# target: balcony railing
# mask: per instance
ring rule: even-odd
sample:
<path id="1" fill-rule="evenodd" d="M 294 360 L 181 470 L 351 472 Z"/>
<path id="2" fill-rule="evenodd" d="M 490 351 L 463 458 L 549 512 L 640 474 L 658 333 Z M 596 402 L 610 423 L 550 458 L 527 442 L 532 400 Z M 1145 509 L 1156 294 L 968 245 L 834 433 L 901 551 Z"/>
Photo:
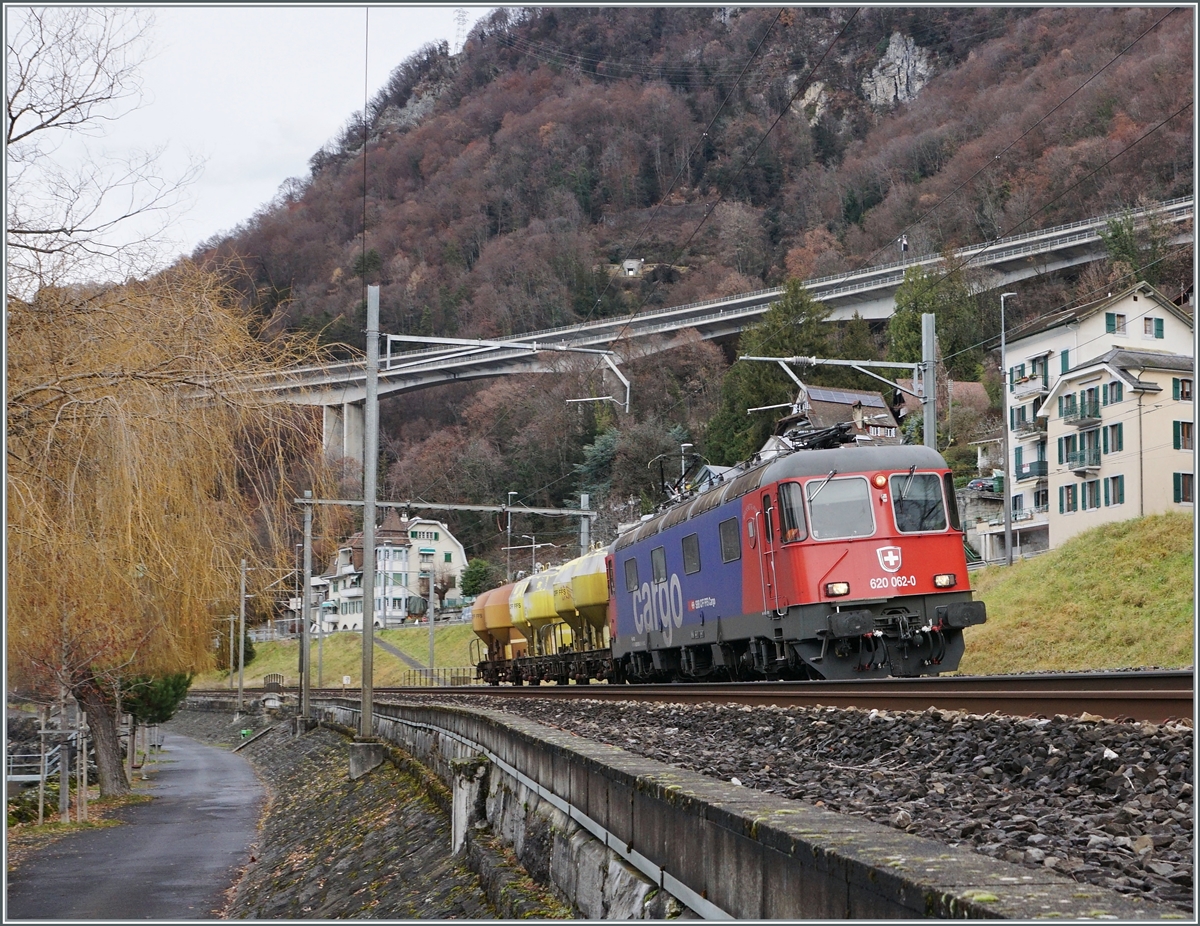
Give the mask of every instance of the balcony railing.
<path id="1" fill-rule="evenodd" d="M 1044 377 L 1039 374 L 1026 377 L 1014 381 L 1012 393 L 1015 399 L 1026 399 L 1034 395 L 1044 394 L 1049 390 Z"/>
<path id="2" fill-rule="evenodd" d="M 1068 452 L 1067 461 L 1068 468 L 1074 471 L 1096 468 L 1100 467 L 1100 448 L 1088 448 L 1081 450 Z"/>
<path id="3" fill-rule="evenodd" d="M 1016 468 L 1015 481 L 1022 481 L 1039 478 L 1043 478 L 1048 476 L 1048 461 L 1032 461 L 1023 464 Z"/>
<path id="4" fill-rule="evenodd" d="M 1017 421 L 1013 430 L 1014 435 L 1021 437 L 1026 437 L 1046 433 L 1046 419 L 1037 418 L 1023 420 Z"/>
<path id="5" fill-rule="evenodd" d="M 1100 402 L 1093 400 L 1088 400 L 1064 406 L 1063 421 L 1069 424 L 1079 425 L 1092 424 L 1100 419 Z"/>

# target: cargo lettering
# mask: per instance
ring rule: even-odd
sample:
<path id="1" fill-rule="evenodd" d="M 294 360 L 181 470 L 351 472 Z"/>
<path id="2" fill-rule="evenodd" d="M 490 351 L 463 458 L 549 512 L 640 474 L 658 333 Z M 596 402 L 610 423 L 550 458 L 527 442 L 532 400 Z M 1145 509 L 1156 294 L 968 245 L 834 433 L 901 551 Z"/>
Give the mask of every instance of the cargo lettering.
<path id="1" fill-rule="evenodd" d="M 668 581 L 652 585 L 647 582 L 642 584 L 640 589 L 632 593 L 632 599 L 635 631 L 642 634 L 651 631 L 662 631 L 665 645 L 670 646 L 672 642 L 673 629 L 683 625 L 683 601 L 681 584 L 677 574 L 673 573 Z"/>

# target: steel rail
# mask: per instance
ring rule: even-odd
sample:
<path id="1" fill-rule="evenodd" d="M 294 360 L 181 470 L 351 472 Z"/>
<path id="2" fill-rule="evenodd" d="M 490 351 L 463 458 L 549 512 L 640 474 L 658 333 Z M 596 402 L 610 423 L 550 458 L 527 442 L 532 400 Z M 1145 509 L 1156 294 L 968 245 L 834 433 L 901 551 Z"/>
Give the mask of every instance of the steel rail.
<path id="1" fill-rule="evenodd" d="M 550 685 L 375 688 L 379 697 L 417 695 L 497 697 L 652 701 L 672 703 L 731 703 L 749 705 L 853 707 L 863 709 L 922 711 L 930 708 L 1033 717 L 1090 715 L 1112 720 L 1160 722 L 1194 720 L 1194 679 L 1192 671 L 1149 670 L 1143 671 L 1046 674 L 1011 676 L 949 676 L 925 678 L 840 681 L 641 685 Z M 341 689 L 329 689 L 329 693 L 341 695 Z"/>

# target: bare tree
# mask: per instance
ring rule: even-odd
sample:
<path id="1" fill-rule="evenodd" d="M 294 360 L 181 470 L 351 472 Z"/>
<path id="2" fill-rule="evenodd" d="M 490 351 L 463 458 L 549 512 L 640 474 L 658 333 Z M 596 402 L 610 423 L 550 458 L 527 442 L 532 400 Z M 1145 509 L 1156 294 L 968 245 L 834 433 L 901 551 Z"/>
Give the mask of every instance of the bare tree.
<path id="1" fill-rule="evenodd" d="M 40 286 L 123 278 L 148 271 L 160 256 L 171 209 L 179 204 L 185 187 L 197 176 L 200 168 L 194 161 L 180 178 L 164 179 L 157 167 L 162 148 L 115 157 L 97 150 L 88 140 L 103 137 L 105 125 L 141 104 L 140 69 L 153 19 L 143 10 L 105 7 L 36 7 L 9 11 L 13 21 L 8 37 L 6 67 L 6 156 L 8 173 L 6 195 L 7 293 L 29 300 Z"/>

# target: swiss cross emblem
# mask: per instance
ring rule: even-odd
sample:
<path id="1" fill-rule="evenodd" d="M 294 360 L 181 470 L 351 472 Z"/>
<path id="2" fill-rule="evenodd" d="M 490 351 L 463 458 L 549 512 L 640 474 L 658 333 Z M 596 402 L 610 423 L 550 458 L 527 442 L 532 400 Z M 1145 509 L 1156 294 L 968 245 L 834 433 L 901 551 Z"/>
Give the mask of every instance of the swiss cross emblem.
<path id="1" fill-rule="evenodd" d="M 897 546 L 885 546 L 877 549 L 877 554 L 882 568 L 889 573 L 895 573 L 901 568 L 901 548 Z"/>

